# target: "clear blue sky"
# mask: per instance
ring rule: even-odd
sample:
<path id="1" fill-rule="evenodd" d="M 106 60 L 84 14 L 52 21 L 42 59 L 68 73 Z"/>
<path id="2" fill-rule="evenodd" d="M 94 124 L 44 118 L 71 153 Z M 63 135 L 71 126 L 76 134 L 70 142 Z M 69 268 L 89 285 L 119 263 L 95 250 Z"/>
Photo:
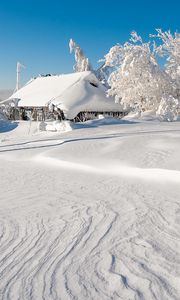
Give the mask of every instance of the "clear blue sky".
<path id="1" fill-rule="evenodd" d="M 72 67 L 74 62 L 74 56 L 69 54 L 68 44 L 69 38 L 73 38 L 82 47 L 89 58 L 93 66 L 97 67 L 97 61 L 107 53 L 110 47 L 117 43 L 123 43 L 129 38 L 129 34 L 132 30 L 136 30 L 146 40 L 149 33 L 153 33 L 155 28 L 162 28 L 163 30 L 180 31 L 180 1 L 176 0 L 168 1 L 155 0 L 149 1 L 121 1 L 116 0 L 110 1 L 92 0 L 88 1 L 76 0 L 58 0 L 28 0 L 0 0 L 0 89 L 5 88 L 15 88 L 15 76 L 16 62 L 19 61 L 27 67 L 22 74 L 23 83 L 33 76 L 46 73 L 66 73 L 72 71 Z"/>

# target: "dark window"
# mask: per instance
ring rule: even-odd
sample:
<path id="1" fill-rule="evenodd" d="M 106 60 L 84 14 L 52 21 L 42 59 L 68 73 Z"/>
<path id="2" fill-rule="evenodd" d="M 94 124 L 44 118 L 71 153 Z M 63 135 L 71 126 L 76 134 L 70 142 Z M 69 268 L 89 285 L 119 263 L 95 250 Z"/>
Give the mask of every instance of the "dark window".
<path id="1" fill-rule="evenodd" d="M 93 82 L 89 82 L 91 85 L 97 88 L 98 88 L 98 84 Z"/>

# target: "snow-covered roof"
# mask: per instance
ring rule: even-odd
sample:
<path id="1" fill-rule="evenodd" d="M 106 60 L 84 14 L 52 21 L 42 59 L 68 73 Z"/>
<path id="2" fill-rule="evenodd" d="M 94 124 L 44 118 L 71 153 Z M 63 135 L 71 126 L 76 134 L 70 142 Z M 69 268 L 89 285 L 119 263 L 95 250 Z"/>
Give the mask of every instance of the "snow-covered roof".
<path id="1" fill-rule="evenodd" d="M 47 76 L 41 76 L 28 82 L 26 85 L 12 95 L 8 100 L 19 99 L 18 104 L 19 107 L 37 107 L 46 106 L 51 103 L 55 104 L 57 107 L 61 108 L 64 112 L 66 117 L 70 119 L 74 118 L 80 111 L 122 111 L 122 108 L 117 104 L 115 104 L 114 98 L 107 98 L 106 93 L 106 88 L 101 84 L 93 73 L 89 71 L 76 73 L 63 75 Z"/>

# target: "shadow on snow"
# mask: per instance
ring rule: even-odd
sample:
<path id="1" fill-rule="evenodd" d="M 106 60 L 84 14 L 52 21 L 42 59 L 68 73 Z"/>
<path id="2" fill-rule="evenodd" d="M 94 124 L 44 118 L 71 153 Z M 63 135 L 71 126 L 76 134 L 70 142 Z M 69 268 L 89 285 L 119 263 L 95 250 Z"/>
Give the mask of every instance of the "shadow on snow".
<path id="1" fill-rule="evenodd" d="M 8 132 L 13 130 L 18 126 L 18 122 L 8 122 L 10 123 L 4 122 L 4 124 L 2 123 L 0 127 L 0 133 Z"/>

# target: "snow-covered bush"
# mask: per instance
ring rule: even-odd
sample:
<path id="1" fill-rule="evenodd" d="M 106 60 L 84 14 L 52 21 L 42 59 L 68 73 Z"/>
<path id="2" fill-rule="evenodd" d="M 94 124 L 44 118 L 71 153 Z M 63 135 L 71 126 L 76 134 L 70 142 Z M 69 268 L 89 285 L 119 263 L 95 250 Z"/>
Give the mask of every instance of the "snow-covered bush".
<path id="1" fill-rule="evenodd" d="M 1 118 L 3 117 L 11 119 L 10 118 L 10 110 L 11 108 L 9 104 L 4 104 L 3 105 L 2 104 L 0 108 Z"/>
<path id="2" fill-rule="evenodd" d="M 16 108 L 18 104 L 19 99 L 10 99 L 12 100 L 5 102 L 7 103 L 3 103 L 0 107 L 0 111 L 9 119 L 10 119 L 14 118 L 12 116 L 13 111 L 15 114 Z"/>
<path id="3" fill-rule="evenodd" d="M 173 96 L 169 95 L 171 96 L 166 96 L 162 97 L 162 99 L 160 103 L 159 107 L 156 113 L 160 118 L 161 120 L 165 121 L 169 121 L 169 122 L 177 120 L 178 114 L 178 112 L 179 108 L 180 108 L 178 99 L 175 99 Z"/>
<path id="4" fill-rule="evenodd" d="M 4 114 L 1 108 L 0 109 L 0 121 L 6 121 L 7 119 L 6 115 Z"/>
<path id="5" fill-rule="evenodd" d="M 1 106 L 0 108 L 0 131 L 1 133 L 1 129 L 7 125 L 8 124 L 8 120 L 6 116 L 1 109 Z M 1 138 L 0 141 L 1 143 Z"/>

